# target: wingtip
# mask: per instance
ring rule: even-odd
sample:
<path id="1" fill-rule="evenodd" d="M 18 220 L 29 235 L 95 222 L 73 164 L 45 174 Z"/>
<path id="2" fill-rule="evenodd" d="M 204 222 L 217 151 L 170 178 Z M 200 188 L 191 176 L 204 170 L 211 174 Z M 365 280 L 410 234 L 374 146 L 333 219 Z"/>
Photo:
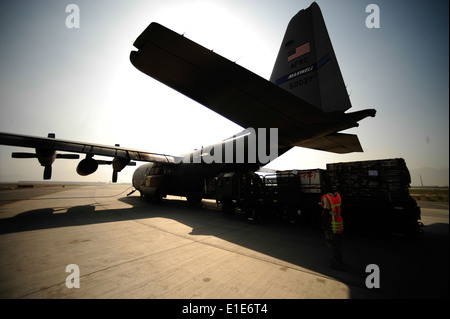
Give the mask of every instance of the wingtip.
<path id="1" fill-rule="evenodd" d="M 149 33 L 153 32 L 153 30 L 158 29 L 164 28 L 162 25 L 156 22 L 151 22 L 147 27 L 137 38 L 133 44 L 133 45 L 135 48 L 140 49 L 144 44 Z"/>

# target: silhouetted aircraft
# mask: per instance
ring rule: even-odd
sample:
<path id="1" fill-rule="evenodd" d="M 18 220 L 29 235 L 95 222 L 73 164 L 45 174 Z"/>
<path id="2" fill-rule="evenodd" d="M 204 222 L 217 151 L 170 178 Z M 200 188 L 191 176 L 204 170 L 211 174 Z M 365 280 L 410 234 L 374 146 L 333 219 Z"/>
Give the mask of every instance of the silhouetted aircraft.
<path id="1" fill-rule="evenodd" d="M 204 197 L 208 181 L 221 174 L 228 172 L 242 174 L 255 171 L 268 162 L 267 151 L 270 150 L 269 161 L 296 146 L 338 153 L 363 152 L 357 135 L 338 133 L 343 130 L 358 126 L 358 121 L 370 116 L 375 116 L 376 110 L 370 109 L 345 114 L 351 105 L 320 9 L 315 2 L 308 8 L 300 11 L 291 19 L 282 42 L 270 80 L 266 80 L 231 61 L 156 23 L 151 23 L 136 40 L 134 46 L 138 49 L 130 54 L 131 63 L 141 71 L 247 129 L 221 142 L 181 156 L 174 156 L 120 147 L 57 139 L 53 136 L 46 138 L 5 133 L 0 133 L 0 144 L 36 148 L 36 153 L 28 155 L 13 153 L 13 157 L 36 157 L 45 168 L 44 179 L 51 178 L 51 165 L 58 156 L 55 151 L 63 151 L 87 154 L 77 167 L 77 172 L 82 176 L 94 173 L 99 164 L 111 164 L 113 168 L 113 182 L 117 182 L 117 175 L 126 165 L 134 165 L 136 161 L 150 162 L 137 168 L 133 176 L 133 186 L 147 197 L 160 198 L 168 194 L 186 196 L 193 199 Z M 113 157 L 113 161 L 101 161 L 94 159 L 94 155 Z M 74 158 L 78 155 L 66 154 L 60 156 Z M 275 129 L 269 138 L 270 128 Z"/>

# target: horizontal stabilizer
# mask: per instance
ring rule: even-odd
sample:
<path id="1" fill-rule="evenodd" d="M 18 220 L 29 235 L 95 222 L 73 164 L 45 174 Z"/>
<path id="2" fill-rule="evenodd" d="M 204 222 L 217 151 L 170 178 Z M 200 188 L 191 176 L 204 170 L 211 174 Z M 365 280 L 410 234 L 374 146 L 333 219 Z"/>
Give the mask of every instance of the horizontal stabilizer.
<path id="1" fill-rule="evenodd" d="M 297 146 L 330 152 L 342 154 L 354 152 L 363 152 L 361 145 L 357 136 L 352 134 L 336 133 L 321 137 L 303 141 L 294 145 Z"/>

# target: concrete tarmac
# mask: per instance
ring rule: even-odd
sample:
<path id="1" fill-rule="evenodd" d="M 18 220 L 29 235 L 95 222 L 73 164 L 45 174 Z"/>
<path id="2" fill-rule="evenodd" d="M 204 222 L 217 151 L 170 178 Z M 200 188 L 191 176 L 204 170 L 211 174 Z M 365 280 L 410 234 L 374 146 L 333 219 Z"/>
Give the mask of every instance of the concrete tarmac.
<path id="1" fill-rule="evenodd" d="M 33 190 L 24 189 L 19 198 L 14 191 L 2 191 L 0 206 L 0 298 L 121 298 L 198 299 L 262 299 L 445 298 L 449 298 L 449 216 L 448 205 L 421 209 L 425 232 L 414 239 L 388 236 L 370 237 L 345 232 L 342 243 L 346 271 L 333 270 L 327 266 L 330 256 L 322 231 L 307 225 L 291 224 L 279 221 L 268 221 L 255 224 L 246 220 L 243 214 L 226 215 L 222 213 L 213 201 L 203 200 L 201 204 L 191 204 L 178 197 L 171 197 L 158 204 L 148 203 L 136 194 L 126 197 L 131 188 L 126 185 L 107 184 L 66 188 L 56 187 L 50 192 L 36 195 Z M 379 267 L 380 288 L 367 288 L 366 279 L 372 273 L 365 268 L 372 263 Z M 72 287 L 78 283 L 80 288 Z"/>

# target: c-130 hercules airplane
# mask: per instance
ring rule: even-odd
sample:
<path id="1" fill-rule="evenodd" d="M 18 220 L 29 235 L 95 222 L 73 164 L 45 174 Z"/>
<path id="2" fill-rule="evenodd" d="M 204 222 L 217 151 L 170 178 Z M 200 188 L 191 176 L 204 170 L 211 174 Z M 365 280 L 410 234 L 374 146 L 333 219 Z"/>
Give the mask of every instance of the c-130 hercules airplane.
<path id="1" fill-rule="evenodd" d="M 369 116 L 374 117 L 376 110 L 370 109 L 349 113 L 344 112 L 352 107 L 319 6 L 313 2 L 310 7 L 297 13 L 289 23 L 269 82 L 231 61 L 156 23 L 151 23 L 133 44 L 139 50 L 130 52 L 130 61 L 137 69 L 196 101 L 247 129 L 224 141 L 181 156 L 172 156 L 127 148 L 56 139 L 53 133 L 46 138 L 5 133 L 0 133 L 0 144 L 34 148 L 36 153 L 12 153 L 13 158 L 37 158 L 44 168 L 44 179 L 51 179 L 51 166 L 56 158 L 79 158 L 78 154 L 57 154 L 56 151 L 73 152 L 87 155 L 77 166 L 77 172 L 83 176 L 94 173 L 99 164 L 113 164 L 113 182 L 117 182 L 117 175 L 126 165 L 135 165 L 135 161 L 150 162 L 137 168 L 133 175 L 133 186 L 143 196 L 153 199 L 159 199 L 167 195 L 178 195 L 197 200 L 208 196 L 205 191 L 207 183 L 220 174 L 227 173 L 244 174 L 257 171 L 262 165 L 267 164 L 267 156 L 252 156 L 252 152 L 265 153 L 266 139 L 265 130 L 271 129 L 272 133 L 270 147 L 271 159 L 296 146 L 338 153 L 363 152 L 357 135 L 338 133 L 343 130 L 358 126 L 357 122 Z M 94 159 L 95 155 L 112 157 L 113 161 L 101 161 Z M 255 144 L 256 137 L 263 141 Z"/>

